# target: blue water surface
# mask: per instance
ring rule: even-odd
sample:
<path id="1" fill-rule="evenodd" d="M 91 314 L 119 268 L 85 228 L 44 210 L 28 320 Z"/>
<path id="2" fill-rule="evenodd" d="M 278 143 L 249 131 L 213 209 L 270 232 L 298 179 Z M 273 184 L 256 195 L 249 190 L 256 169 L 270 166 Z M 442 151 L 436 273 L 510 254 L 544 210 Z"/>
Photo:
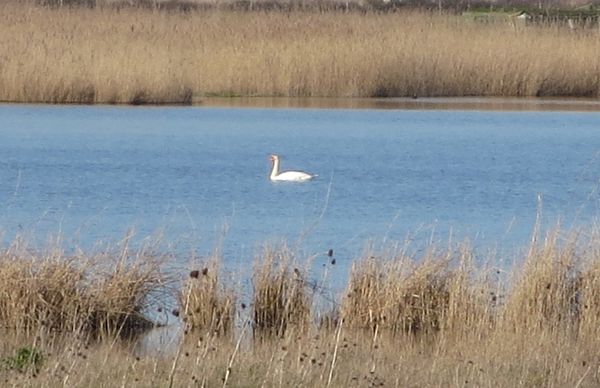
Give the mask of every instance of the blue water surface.
<path id="1" fill-rule="evenodd" d="M 509 249 L 526 246 L 540 208 L 545 226 L 560 221 L 566 228 L 591 225 L 598 214 L 600 166 L 600 112 L 556 112 L 397 110 L 297 109 L 0 105 L 0 224 L 6 245 L 19 233 L 40 244 L 59 233 L 66 248 L 89 248 L 102 241 L 119 241 L 132 229 L 137 239 L 160 234 L 166 248 L 177 252 L 173 260 L 189 261 L 190 255 L 205 256 L 219 246 L 226 262 L 240 266 L 248 265 L 264 244 L 284 241 L 297 252 L 326 260 L 325 254 L 331 247 L 339 264 L 349 266 L 370 241 L 376 246 L 409 240 L 418 246 L 432 239 L 439 241 L 470 239 L 473 245 L 485 249 Z M 315 181 L 299 184 L 273 183 L 268 180 L 270 152 L 282 155 L 282 169 L 300 169 L 320 175 Z"/>

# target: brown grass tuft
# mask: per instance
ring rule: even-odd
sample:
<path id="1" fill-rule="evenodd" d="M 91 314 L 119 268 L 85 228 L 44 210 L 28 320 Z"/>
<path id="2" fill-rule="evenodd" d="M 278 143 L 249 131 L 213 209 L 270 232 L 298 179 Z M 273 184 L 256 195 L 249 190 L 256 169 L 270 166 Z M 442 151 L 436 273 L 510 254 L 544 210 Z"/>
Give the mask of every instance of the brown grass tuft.
<path id="1" fill-rule="evenodd" d="M 309 325 L 311 314 L 311 302 L 305 287 L 306 272 L 299 269 L 290 252 L 285 248 L 275 250 L 267 248 L 255 264 L 253 278 L 253 324 L 255 335 L 274 335 L 281 336 L 292 326 L 301 331 Z"/>
<path id="2" fill-rule="evenodd" d="M 160 264 L 151 257 L 140 255 L 129 256 L 125 251 L 111 254 L 66 256 L 59 250 L 53 249 L 46 252 L 39 252 L 13 246 L 0 252 L 0 325 L 20 333 L 33 333 L 42 330 L 61 332 L 82 332 L 93 337 L 105 334 L 111 335 L 134 331 L 153 325 L 144 314 L 150 296 L 164 286 L 165 277 L 160 273 Z"/>
<path id="3" fill-rule="evenodd" d="M 19 332 L 31 332 L 36 331 L 41 327 L 45 327 L 51 330 L 74 329 L 79 327 L 82 313 L 81 309 L 87 310 L 81 290 L 81 281 L 84 275 L 83 270 L 74 265 L 73 260 L 48 257 L 37 258 L 17 256 L 5 251 L 0 254 L 0 321 L 2 326 L 12 328 Z"/>
<path id="4" fill-rule="evenodd" d="M 228 335 L 232 333 L 235 319 L 235 304 L 236 298 L 234 293 L 231 289 L 227 289 L 225 283 L 219 281 L 219 259 L 213 259 L 201 270 L 194 270 L 190 272 L 190 277 L 187 282 L 187 285 L 180 295 L 180 304 L 184 313 L 186 324 L 189 330 L 218 335 Z"/>
<path id="5" fill-rule="evenodd" d="M 153 256 L 136 255 L 127 259 L 123 257 L 117 262 L 109 257 L 94 258 L 94 260 L 102 259 L 103 268 L 95 268 L 95 276 L 88 276 L 90 283 L 86 286 L 88 303 L 87 320 L 83 327 L 94 332 L 113 334 L 121 333 L 130 334 L 152 327 L 155 324 L 144 315 L 154 302 L 151 297 L 161 297 L 165 292 L 167 285 L 167 276 L 160 272 L 160 261 Z M 116 266 L 112 269 L 105 267 L 106 262 Z"/>
<path id="6" fill-rule="evenodd" d="M 576 300 L 579 314 L 579 335 L 582 342 L 587 343 L 593 343 L 596 339 L 600 338 L 600 243 L 598 231 L 595 231 L 592 236 L 589 248 L 585 257 L 579 280 L 579 293 Z"/>
<path id="7" fill-rule="evenodd" d="M 539 330 L 547 330 L 551 332 L 560 329 L 574 328 L 577 324 L 578 312 L 577 300 L 579 296 L 581 284 L 580 279 L 576 271 L 579 265 L 579 258 L 576 253 L 577 245 L 577 235 L 569 236 L 564 243 L 560 241 L 561 234 L 557 231 L 552 231 L 540 246 L 533 242 L 522 268 L 518 268 L 521 275 L 516 278 L 508 296 L 503 313 L 503 323 L 509 329 L 518 334 L 530 333 Z"/>
<path id="8" fill-rule="evenodd" d="M 466 260 L 465 253 L 459 255 L 461 267 L 452 270 L 453 257 L 451 252 L 439 253 L 431 248 L 423 258 L 409 257 L 403 254 L 392 256 L 391 260 L 370 255 L 360 261 L 353 267 L 350 277 L 348 291 L 342 305 L 342 317 L 350 327 L 389 330 L 393 333 L 429 334 L 443 329 L 448 330 L 463 327 L 482 317 L 476 308 Z"/>

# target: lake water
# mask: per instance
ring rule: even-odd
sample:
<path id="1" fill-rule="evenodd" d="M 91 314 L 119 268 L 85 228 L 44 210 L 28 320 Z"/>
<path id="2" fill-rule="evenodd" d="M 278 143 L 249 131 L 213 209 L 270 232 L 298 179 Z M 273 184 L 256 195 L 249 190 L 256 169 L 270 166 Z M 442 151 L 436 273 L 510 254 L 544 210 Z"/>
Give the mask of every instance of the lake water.
<path id="1" fill-rule="evenodd" d="M 600 167 L 600 112 L 562 110 L 563 105 L 544 105 L 545 110 L 507 110 L 431 109 L 421 106 L 400 109 L 385 104 L 385 109 L 344 109 L 209 107 L 131 107 L 0 105 L 0 223 L 6 245 L 19 233 L 42 245 L 50 235 L 62 234 L 65 247 L 92 247 L 98 242 L 117 242 L 133 228 L 136 240 L 161 233 L 165 248 L 176 252 L 174 260 L 186 264 L 192 254 L 203 257 L 221 246 L 225 262 L 236 267 L 248 267 L 264 243 L 285 241 L 299 253 L 323 257 L 332 248 L 339 266 L 346 269 L 370 240 L 377 246 L 408 239 L 418 246 L 431 239 L 439 241 L 470 239 L 477 248 L 503 250 L 526 246 L 540 205 L 545 226 L 560 220 L 565 227 L 591 225 L 598 216 Z M 270 152 L 282 155 L 282 169 L 300 169 L 320 175 L 315 181 L 299 184 L 271 183 L 268 178 Z"/>

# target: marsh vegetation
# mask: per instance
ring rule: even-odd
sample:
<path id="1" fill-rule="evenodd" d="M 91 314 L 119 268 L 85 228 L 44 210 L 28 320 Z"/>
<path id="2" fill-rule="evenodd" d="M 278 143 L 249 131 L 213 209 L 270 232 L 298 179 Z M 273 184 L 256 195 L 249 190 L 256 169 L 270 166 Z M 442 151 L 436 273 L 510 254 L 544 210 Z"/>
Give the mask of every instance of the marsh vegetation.
<path id="1" fill-rule="evenodd" d="M 596 232 L 567 233 L 555 231 L 533 241 L 511 268 L 497 268 L 466 243 L 445 247 L 431 246 L 413 251 L 406 245 L 382 251 L 369 250 L 353 265 L 345 290 L 332 299 L 326 298 L 327 276 L 316 278 L 310 274 L 311 259 L 301 260 L 285 247 L 265 249 L 255 260 L 250 294 L 219 271 L 218 257 L 189 263 L 193 269 L 176 281 L 166 282 L 164 272 L 148 269 L 142 254 L 121 255 L 116 270 L 105 272 L 96 284 L 97 266 L 107 258 L 99 255 L 79 257 L 76 263 L 56 251 L 42 257 L 14 247 L 2 252 L 2 285 L 12 283 L 1 291 L 3 338 L 0 345 L 1 375 L 5 386 L 27 384 L 33 386 L 87 386 L 91 384 L 139 386 L 276 386 L 424 386 L 454 383 L 463 386 L 595 386 L 600 382 L 598 348 L 600 309 L 599 240 Z M 180 322 L 182 333 L 171 352 L 162 352 L 160 346 L 147 353 L 135 352 L 135 336 L 122 336 L 116 330 L 89 331 L 127 326 L 149 311 L 163 310 Z M 165 288 L 175 294 L 170 307 L 165 299 L 153 299 L 151 295 L 165 295 Z M 332 250 L 327 256 L 326 270 L 335 273 L 335 255 Z M 86 295 L 87 285 L 109 284 Z M 90 326 L 90 312 L 100 320 Z M 128 303 L 113 305 L 126 298 Z"/>
<path id="2" fill-rule="evenodd" d="M 144 7 L 52 8 L 8 3 L 0 6 L 0 33 L 4 38 L 0 44 L 0 100 L 14 102 L 81 103 L 195 103 L 207 96 L 318 96 L 323 97 L 426 96 L 598 96 L 600 88 L 599 70 L 600 35 L 597 28 L 572 30 L 558 24 L 527 25 L 511 18 L 495 23 L 479 23 L 459 15 L 414 11 L 382 13 L 373 11 L 362 12 L 294 10 L 241 11 L 217 9 L 167 12 Z"/>

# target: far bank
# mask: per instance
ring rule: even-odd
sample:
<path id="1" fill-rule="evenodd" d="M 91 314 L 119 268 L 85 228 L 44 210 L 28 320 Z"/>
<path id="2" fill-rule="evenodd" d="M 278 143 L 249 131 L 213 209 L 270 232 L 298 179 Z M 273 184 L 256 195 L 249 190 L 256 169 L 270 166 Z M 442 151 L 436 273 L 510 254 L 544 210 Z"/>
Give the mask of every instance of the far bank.
<path id="1" fill-rule="evenodd" d="M 508 97 L 598 97 L 600 90 L 600 32 L 597 28 L 570 29 L 562 24 L 525 24 L 513 18 L 487 23 L 462 16 L 412 11 L 391 13 L 330 11 L 321 13 L 298 10 L 276 11 L 195 10 L 188 12 L 163 12 L 142 8 L 66 8 L 56 9 L 32 6 L 6 5 L 0 7 L 0 34 L 5 38 L 0 43 L 0 100 L 5 102 L 167 104 L 188 104 L 205 97 L 413 97 L 485 96 Z"/>

